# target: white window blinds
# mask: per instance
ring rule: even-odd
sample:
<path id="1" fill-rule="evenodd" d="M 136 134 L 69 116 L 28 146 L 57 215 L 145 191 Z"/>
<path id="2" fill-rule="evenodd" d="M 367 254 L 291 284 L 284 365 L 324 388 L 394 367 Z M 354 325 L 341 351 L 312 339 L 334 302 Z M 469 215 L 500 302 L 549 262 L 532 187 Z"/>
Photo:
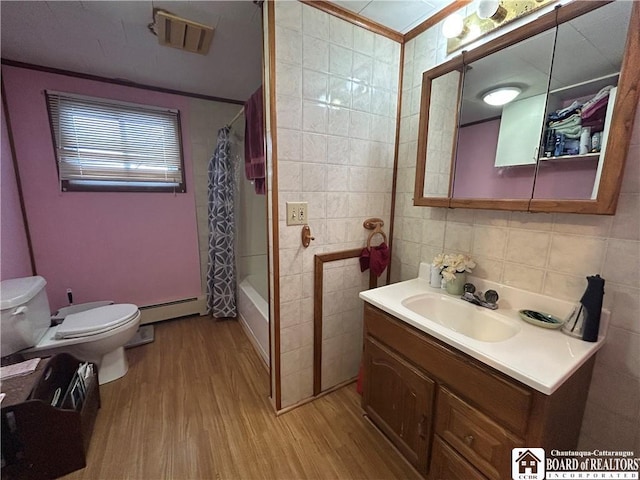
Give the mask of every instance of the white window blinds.
<path id="1" fill-rule="evenodd" d="M 47 101 L 60 179 L 63 190 L 90 190 L 94 189 L 111 190 L 159 190 L 184 191 L 184 181 L 181 152 L 179 117 L 178 111 L 52 92 L 46 92 Z"/>

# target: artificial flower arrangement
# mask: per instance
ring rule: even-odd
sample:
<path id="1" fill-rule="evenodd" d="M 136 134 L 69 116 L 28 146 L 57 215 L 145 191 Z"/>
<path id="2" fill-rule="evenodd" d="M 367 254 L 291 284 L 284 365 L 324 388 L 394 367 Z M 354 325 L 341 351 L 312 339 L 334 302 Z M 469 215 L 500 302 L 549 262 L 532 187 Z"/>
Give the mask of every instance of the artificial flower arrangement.
<path id="1" fill-rule="evenodd" d="M 476 264 L 468 255 L 458 254 L 444 254 L 442 253 L 435 256 L 432 263 L 435 267 L 440 269 L 442 275 L 445 281 L 450 281 L 456 278 L 456 273 L 466 272 L 471 273 L 473 268 L 475 268 Z"/>

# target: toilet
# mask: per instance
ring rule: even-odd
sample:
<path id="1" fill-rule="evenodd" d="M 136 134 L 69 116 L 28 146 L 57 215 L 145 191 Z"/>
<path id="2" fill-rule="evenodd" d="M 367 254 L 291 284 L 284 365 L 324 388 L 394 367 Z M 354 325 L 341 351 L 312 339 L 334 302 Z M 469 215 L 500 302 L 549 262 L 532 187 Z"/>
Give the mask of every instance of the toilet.
<path id="1" fill-rule="evenodd" d="M 57 325 L 51 327 L 51 313 L 45 288 L 46 282 L 42 276 L 25 277 L 0 281 L 0 310 L 1 346 L 0 355 L 5 356 L 16 353 L 26 358 L 43 357 L 65 352 L 73 355 L 81 360 L 95 363 L 98 367 L 99 384 L 104 384 L 122 377 L 127 373 L 128 367 L 124 346 L 136 333 L 140 322 L 140 313 L 138 307 L 132 304 L 110 304 L 110 302 L 98 302 L 70 307 L 70 313 Z"/>

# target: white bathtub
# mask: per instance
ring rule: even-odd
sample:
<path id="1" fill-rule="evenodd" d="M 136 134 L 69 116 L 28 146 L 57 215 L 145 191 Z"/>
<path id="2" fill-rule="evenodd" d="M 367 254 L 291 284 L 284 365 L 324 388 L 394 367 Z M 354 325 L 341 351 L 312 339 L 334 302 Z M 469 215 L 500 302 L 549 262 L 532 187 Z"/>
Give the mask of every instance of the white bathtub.
<path id="1" fill-rule="evenodd" d="M 266 280 L 266 275 L 249 275 L 240 282 L 238 290 L 238 299 L 239 319 L 253 344 L 267 366 L 269 364 L 269 308 L 267 298 L 268 297 Z"/>

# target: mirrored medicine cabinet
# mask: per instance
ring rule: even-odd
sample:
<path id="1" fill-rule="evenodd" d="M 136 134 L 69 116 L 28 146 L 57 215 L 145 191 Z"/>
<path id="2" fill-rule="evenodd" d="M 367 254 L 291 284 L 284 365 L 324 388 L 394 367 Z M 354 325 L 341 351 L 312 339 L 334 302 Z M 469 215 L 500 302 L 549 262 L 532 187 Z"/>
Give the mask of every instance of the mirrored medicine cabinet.
<path id="1" fill-rule="evenodd" d="M 615 214 L 639 93 L 640 79 L 640 3 L 626 1 L 604 2 L 576 1 L 559 7 L 524 26 L 512 31 L 469 52 L 465 52 L 423 74 L 414 205 L 547 212 Z M 505 86 L 518 93 L 515 99 L 501 106 L 493 106 L 482 101 L 486 94 Z"/>

